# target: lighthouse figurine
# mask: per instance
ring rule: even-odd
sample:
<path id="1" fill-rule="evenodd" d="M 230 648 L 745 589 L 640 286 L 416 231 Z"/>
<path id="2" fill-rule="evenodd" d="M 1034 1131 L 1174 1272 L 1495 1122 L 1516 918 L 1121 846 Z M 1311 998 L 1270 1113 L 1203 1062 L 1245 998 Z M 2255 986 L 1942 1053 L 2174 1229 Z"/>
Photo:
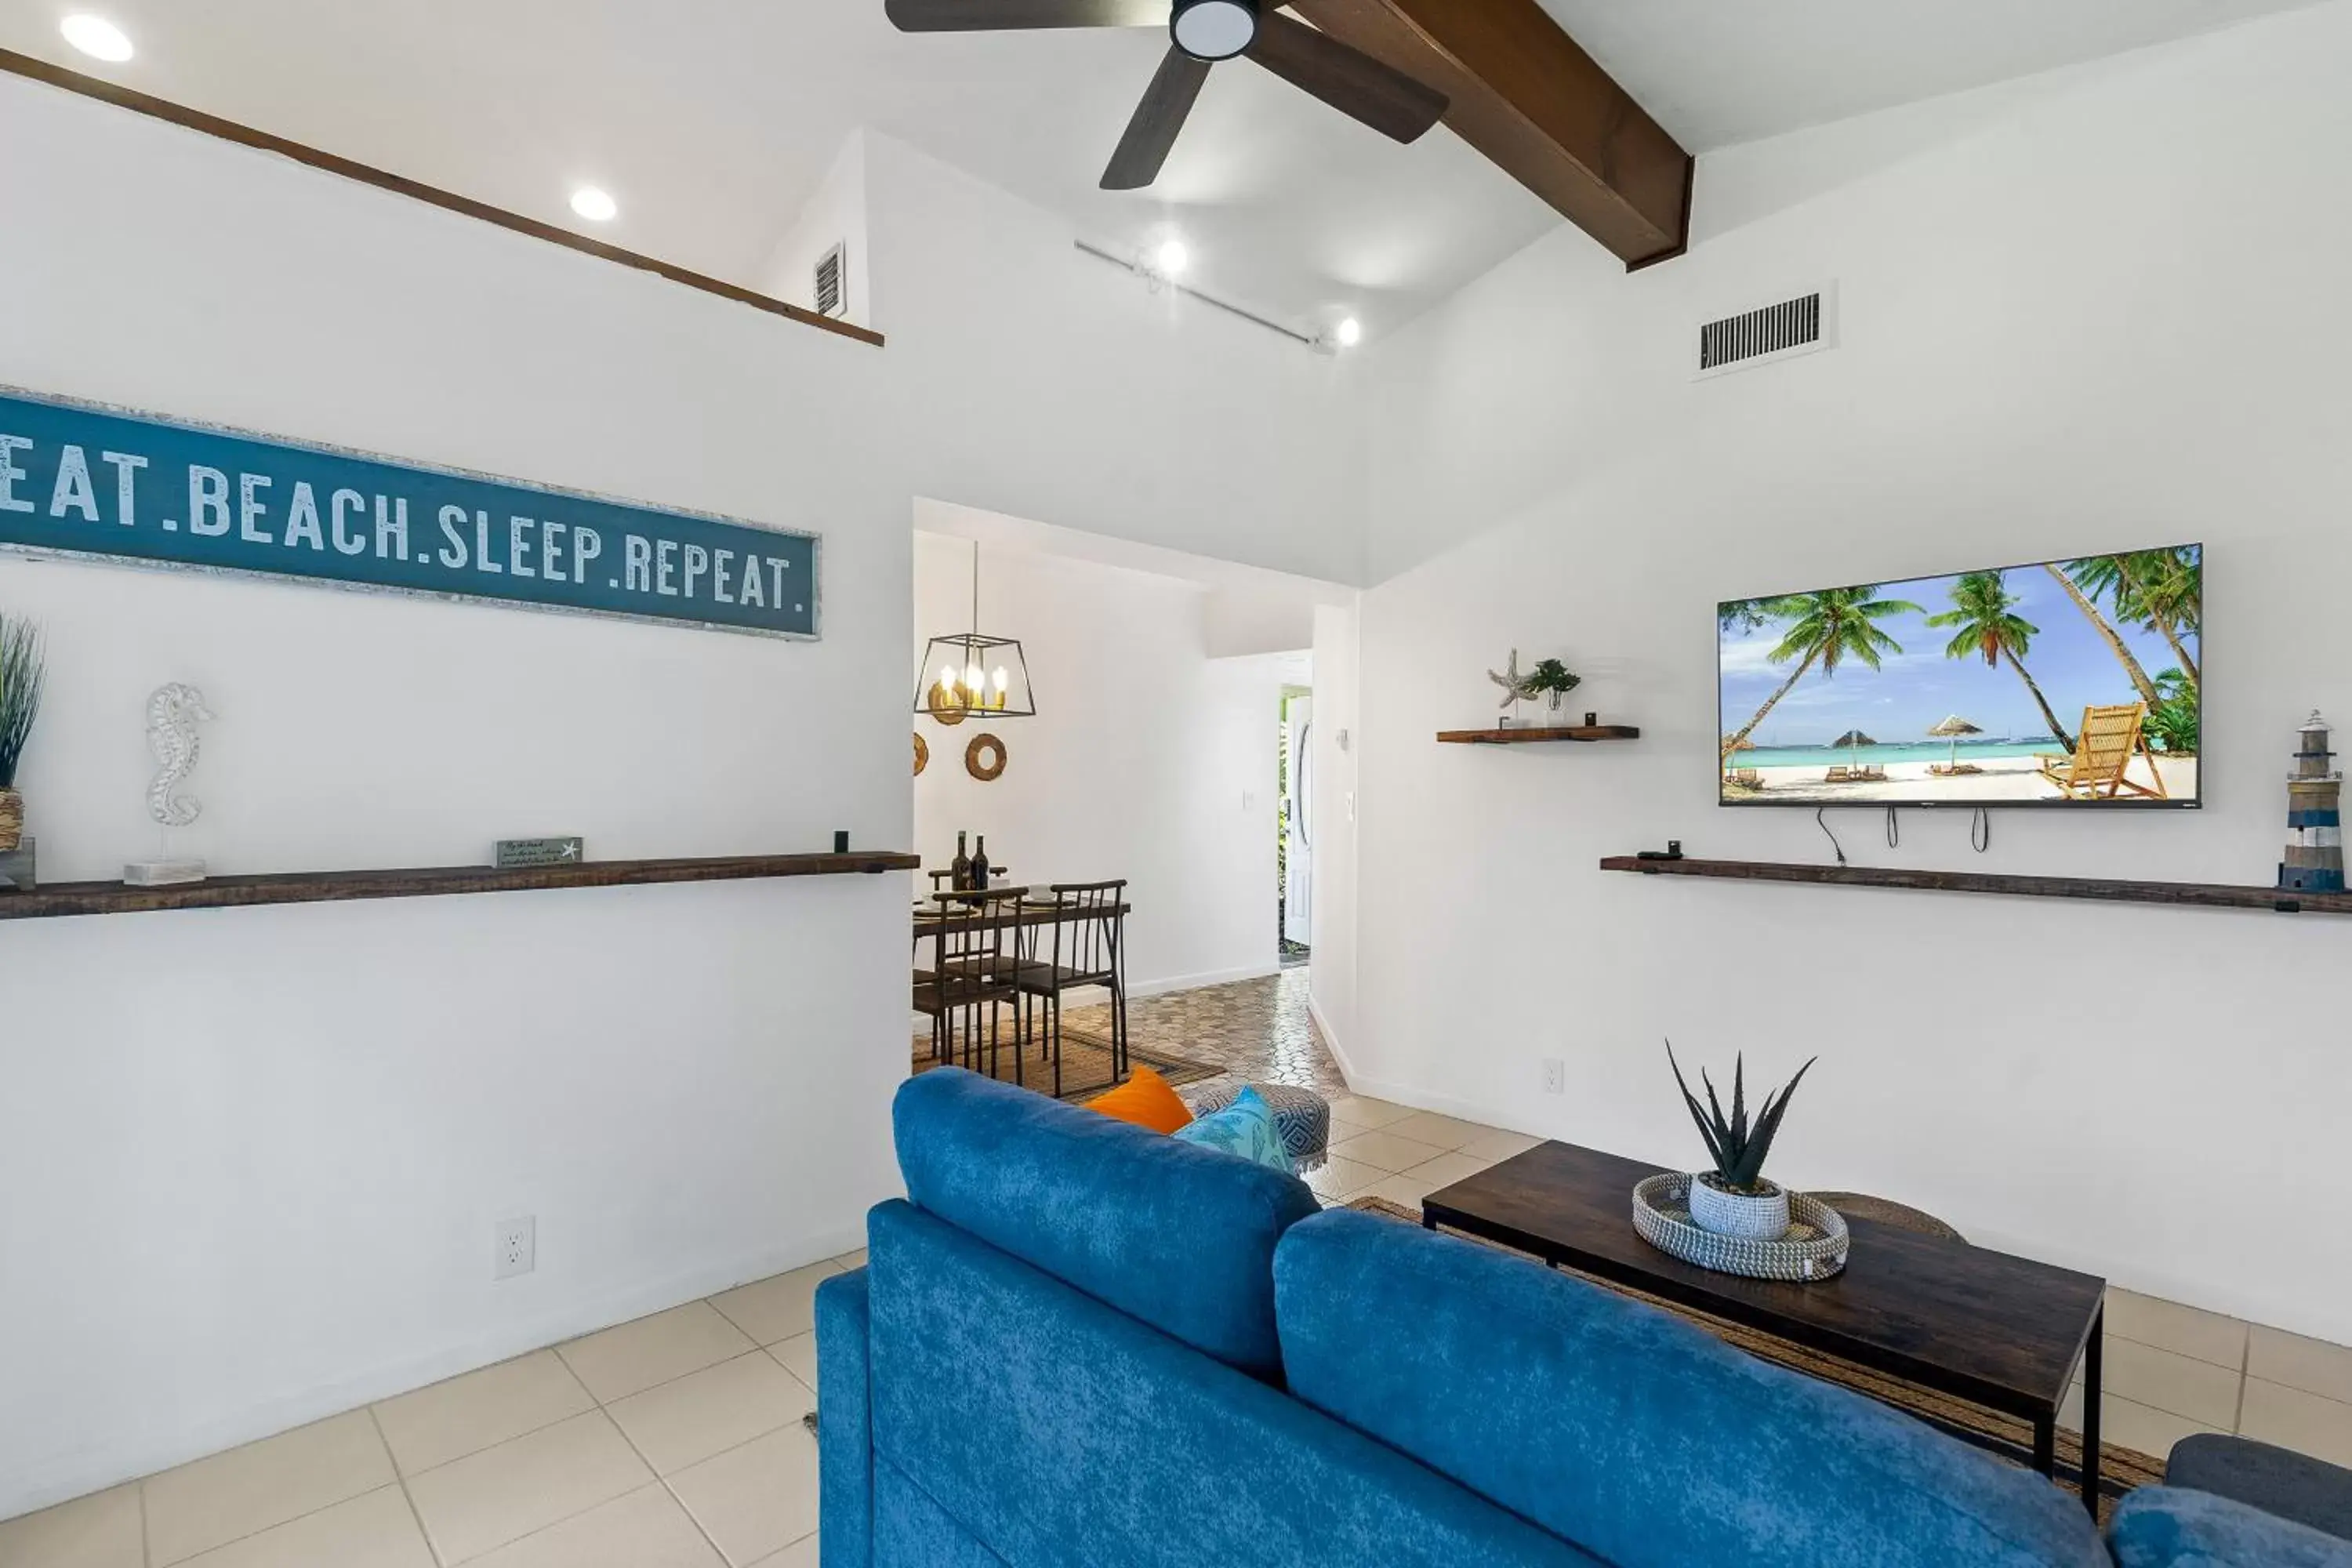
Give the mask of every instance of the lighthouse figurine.
<path id="1" fill-rule="evenodd" d="M 2291 835 L 2279 872 L 2280 889 L 2313 892 L 2343 892 L 2346 889 L 2340 805 L 2343 774 L 2331 769 L 2330 728 L 2316 710 L 2301 729 L 2295 772 L 2288 782 Z"/>

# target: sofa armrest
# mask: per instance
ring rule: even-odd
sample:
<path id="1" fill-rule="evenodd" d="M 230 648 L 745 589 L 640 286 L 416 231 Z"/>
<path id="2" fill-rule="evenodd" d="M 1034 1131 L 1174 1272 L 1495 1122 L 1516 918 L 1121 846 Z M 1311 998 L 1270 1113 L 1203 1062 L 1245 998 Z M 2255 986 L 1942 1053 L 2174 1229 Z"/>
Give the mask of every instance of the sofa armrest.
<path id="1" fill-rule="evenodd" d="M 2132 1492 L 2116 1507 L 2108 1529 L 2108 1545 L 2120 1568 L 2352 1568 L 2352 1542 L 2212 1494 L 2172 1487 L 2147 1487 Z"/>
<path id="2" fill-rule="evenodd" d="M 869 1273 L 864 1267 L 822 1282 L 814 1300 L 818 1362 L 821 1568 L 870 1568 L 872 1558 L 874 1479 L 870 1393 Z"/>

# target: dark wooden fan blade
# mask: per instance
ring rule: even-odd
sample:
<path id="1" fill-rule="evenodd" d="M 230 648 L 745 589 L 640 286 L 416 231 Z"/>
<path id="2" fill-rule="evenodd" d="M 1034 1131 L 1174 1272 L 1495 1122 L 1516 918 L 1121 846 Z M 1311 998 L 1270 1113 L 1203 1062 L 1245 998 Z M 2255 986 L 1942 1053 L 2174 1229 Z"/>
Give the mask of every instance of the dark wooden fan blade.
<path id="1" fill-rule="evenodd" d="M 1140 100 L 1100 182 L 1103 190 L 1132 190 L 1153 184 L 1206 79 L 1210 66 L 1171 47 Z"/>
<path id="2" fill-rule="evenodd" d="M 1042 29 L 1065 27 L 1129 26 L 1166 26 L 1171 16 L 1171 0 L 886 0 L 886 16 L 899 30 L 911 32 Z"/>
<path id="3" fill-rule="evenodd" d="M 1260 16 L 1256 37 L 1247 52 L 1248 58 L 1330 106 L 1400 142 L 1412 142 L 1436 124 L 1449 107 L 1446 97 L 1370 57 L 1295 19 L 1269 9 Z"/>

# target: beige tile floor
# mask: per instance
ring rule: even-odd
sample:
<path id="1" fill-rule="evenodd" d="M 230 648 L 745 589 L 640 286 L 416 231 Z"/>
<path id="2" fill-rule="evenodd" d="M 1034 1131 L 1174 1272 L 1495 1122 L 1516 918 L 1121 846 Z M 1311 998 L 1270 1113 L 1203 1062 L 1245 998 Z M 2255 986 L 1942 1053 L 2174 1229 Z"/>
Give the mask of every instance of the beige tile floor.
<path id="1" fill-rule="evenodd" d="M 823 1279 L 864 1261 L 857 1252 L 602 1331 L 0 1525 L 0 1568 L 815 1568 L 818 1527 L 816 1446 L 801 1419 L 815 1406 L 813 1293 Z"/>
<path id="2" fill-rule="evenodd" d="M 605 1331 L 0 1526 L 0 1568 L 813 1568 L 816 1561 L 816 1449 L 799 1418 L 814 1405 L 814 1289 L 825 1277 L 863 1261 L 856 1253 Z M 2104 1424 L 2108 1440 L 2161 1457 L 2179 1437 L 2196 1431 L 2237 1432 L 2352 1467 L 2352 1350 L 2115 1289 L 2109 1297 Z M 1415 1209 L 1428 1193 L 1534 1146 L 1533 1138 L 1370 1099 L 1334 1098 L 1331 1158 L 1309 1181 L 1328 1205 L 1376 1195 Z"/>

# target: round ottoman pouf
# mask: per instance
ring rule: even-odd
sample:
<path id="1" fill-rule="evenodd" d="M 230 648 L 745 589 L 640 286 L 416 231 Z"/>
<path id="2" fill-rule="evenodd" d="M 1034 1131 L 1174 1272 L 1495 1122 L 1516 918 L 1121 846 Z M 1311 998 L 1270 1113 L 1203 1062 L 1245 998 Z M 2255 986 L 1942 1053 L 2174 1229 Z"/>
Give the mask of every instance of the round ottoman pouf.
<path id="1" fill-rule="evenodd" d="M 1330 1110 L 1324 1097 L 1309 1089 L 1284 1085 L 1229 1084 L 1206 1089 L 1189 1101 L 1197 1118 L 1210 1115 L 1234 1105 L 1244 1087 L 1253 1089 L 1273 1111 L 1280 1137 L 1298 1173 L 1304 1174 L 1322 1168 L 1328 1153 Z"/>

